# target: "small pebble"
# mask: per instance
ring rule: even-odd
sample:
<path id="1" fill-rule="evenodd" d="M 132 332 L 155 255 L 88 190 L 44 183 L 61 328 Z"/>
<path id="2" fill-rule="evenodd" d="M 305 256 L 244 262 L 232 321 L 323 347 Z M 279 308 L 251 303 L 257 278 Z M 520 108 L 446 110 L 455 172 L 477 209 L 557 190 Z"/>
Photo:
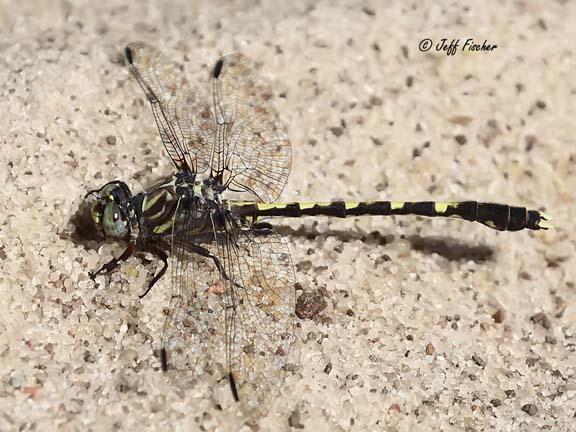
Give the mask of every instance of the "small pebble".
<path id="1" fill-rule="evenodd" d="M 557 339 L 553 336 L 547 336 L 549 335 L 545 336 L 545 341 L 548 345 L 549 344 L 553 345 L 557 343 Z"/>
<path id="2" fill-rule="evenodd" d="M 538 324 L 544 328 L 545 329 L 550 329 L 551 325 L 551 321 L 550 320 L 546 314 L 542 312 L 541 312 L 534 315 L 530 318 L 531 320 L 534 324 Z"/>
<path id="3" fill-rule="evenodd" d="M 343 128 L 341 127 L 330 127 L 329 129 L 332 134 L 337 137 L 340 137 L 343 133 Z"/>
<path id="4" fill-rule="evenodd" d="M 455 135 L 454 138 L 459 145 L 463 145 L 466 144 L 467 140 L 466 136 L 461 134 L 457 134 L 459 135 Z"/>
<path id="5" fill-rule="evenodd" d="M 327 303 L 324 298 L 321 292 L 317 290 L 312 292 L 304 293 L 298 297 L 296 304 L 296 314 L 299 318 L 304 319 L 311 319 L 315 317 L 327 307 Z"/>
<path id="6" fill-rule="evenodd" d="M 529 415 L 532 416 L 536 415 L 538 413 L 538 409 L 536 405 L 532 404 L 524 404 L 521 409 Z"/>
<path id="7" fill-rule="evenodd" d="M 478 366 L 481 367 L 485 367 L 487 363 L 486 362 L 486 361 L 479 356 L 475 354 L 472 357 L 473 362 Z"/>
<path id="8" fill-rule="evenodd" d="M 502 323 L 505 319 L 505 313 L 503 309 L 499 308 L 492 316 L 493 319 L 495 323 Z"/>
<path id="9" fill-rule="evenodd" d="M 288 422 L 290 427 L 297 429 L 304 429 L 304 425 L 301 422 L 301 418 L 299 410 L 296 410 L 292 412 L 288 418 Z"/>

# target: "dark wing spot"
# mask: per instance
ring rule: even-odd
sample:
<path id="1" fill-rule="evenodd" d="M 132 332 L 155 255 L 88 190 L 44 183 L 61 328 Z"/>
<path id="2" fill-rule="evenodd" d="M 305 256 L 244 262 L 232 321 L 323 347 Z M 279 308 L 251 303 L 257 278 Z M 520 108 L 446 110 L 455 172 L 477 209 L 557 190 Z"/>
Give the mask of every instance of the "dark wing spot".
<path id="1" fill-rule="evenodd" d="M 133 63 L 133 56 L 131 48 L 127 46 L 125 49 L 125 53 L 128 63 L 132 65 Z"/>
<path id="2" fill-rule="evenodd" d="M 216 79 L 218 79 L 221 73 L 222 68 L 224 60 L 222 57 L 221 59 L 219 59 L 215 65 L 213 73 L 213 77 Z"/>
<path id="3" fill-rule="evenodd" d="M 232 373 L 228 373 L 228 378 L 233 396 L 235 401 L 238 402 L 239 400 L 239 398 L 235 382 L 234 378 Z"/>
<path id="4" fill-rule="evenodd" d="M 161 365 L 163 372 L 166 372 L 168 370 L 167 353 L 165 348 L 162 348 L 160 352 L 161 361 Z"/>

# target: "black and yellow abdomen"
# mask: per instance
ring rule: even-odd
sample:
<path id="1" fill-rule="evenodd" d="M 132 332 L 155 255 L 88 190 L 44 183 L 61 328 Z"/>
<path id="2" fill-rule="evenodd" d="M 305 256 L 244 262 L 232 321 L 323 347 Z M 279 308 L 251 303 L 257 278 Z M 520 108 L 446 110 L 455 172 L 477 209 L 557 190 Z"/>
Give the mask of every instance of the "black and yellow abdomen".
<path id="1" fill-rule="evenodd" d="M 483 224 L 491 228 L 502 231 L 515 231 L 525 229 L 539 230 L 549 228 L 548 217 L 543 213 L 521 207 L 472 201 L 456 202 L 436 202 L 432 201 L 410 202 L 377 201 L 367 202 L 349 202 L 341 201 L 325 202 L 261 203 L 241 201 L 232 201 L 227 204 L 231 211 L 241 217 L 250 218 L 255 222 L 258 218 L 271 217 L 295 217 L 323 215 L 342 218 L 347 217 L 370 215 L 388 216 L 395 215 L 414 215 L 432 217 L 445 217 L 458 218 Z"/>

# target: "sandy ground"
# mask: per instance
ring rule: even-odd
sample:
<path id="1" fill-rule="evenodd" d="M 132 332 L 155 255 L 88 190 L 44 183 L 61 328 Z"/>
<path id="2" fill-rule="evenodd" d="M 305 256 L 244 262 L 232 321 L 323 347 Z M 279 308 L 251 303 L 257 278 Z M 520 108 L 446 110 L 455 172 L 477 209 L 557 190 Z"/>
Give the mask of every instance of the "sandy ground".
<path id="1" fill-rule="evenodd" d="M 377 2 L 297 1 L 285 6 L 272 1 L 239 2 L 11 2 L 0 0 L 1 183 L 0 204 L 0 430 L 250 430 L 275 430 L 498 431 L 576 430 L 576 273 L 575 269 L 576 73 L 576 4 L 565 1 L 525 1 L 492 8 L 481 2 Z M 261 74 L 273 82 L 278 111 L 288 127 L 293 147 L 293 169 L 282 200 L 375 199 L 473 199 L 522 205 L 550 212 L 557 228 L 546 232 L 501 233 L 463 221 L 396 218 L 279 221 L 289 241 L 299 283 L 306 292 L 320 292 L 328 306 L 313 319 L 298 320 L 299 365 L 292 370 L 268 416 L 256 426 L 245 425 L 220 376 L 201 376 L 194 387 L 183 390 L 163 377 L 154 353 L 167 303 L 168 277 L 140 302 L 138 298 L 152 269 L 133 258 L 111 277 L 92 282 L 87 275 L 123 249 L 121 245 L 80 239 L 72 221 L 86 191 L 120 177 L 136 192 L 171 172 L 147 104 L 122 63 L 122 47 L 131 40 L 147 40 L 187 67 L 191 82 L 207 83 L 207 68 L 222 54 L 241 51 L 261 64 Z M 424 40 L 461 39 L 456 54 L 419 50 L 419 43 Z M 490 52 L 461 51 L 467 38 L 498 46 Z"/>

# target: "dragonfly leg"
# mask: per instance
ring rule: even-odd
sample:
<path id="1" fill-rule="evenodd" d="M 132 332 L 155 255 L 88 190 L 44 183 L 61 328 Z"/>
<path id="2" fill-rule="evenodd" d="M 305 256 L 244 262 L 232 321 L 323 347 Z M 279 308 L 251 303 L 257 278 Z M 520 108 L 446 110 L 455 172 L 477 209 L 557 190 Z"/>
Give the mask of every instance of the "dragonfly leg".
<path id="1" fill-rule="evenodd" d="M 193 244 L 187 246 L 190 252 L 198 254 L 204 257 L 209 258 L 213 261 L 221 275 L 223 276 L 225 280 L 230 280 L 230 279 L 223 268 L 220 260 L 207 249 L 201 246 Z"/>
<path id="2" fill-rule="evenodd" d="M 147 249 L 163 262 L 163 266 L 157 274 L 153 276 L 152 280 L 150 282 L 148 287 L 144 293 L 138 296 L 141 299 L 147 295 L 154 285 L 162 278 L 166 271 L 168 267 L 168 255 L 163 250 L 153 246 Z"/>
<path id="3" fill-rule="evenodd" d="M 100 269 L 95 272 L 89 272 L 89 276 L 93 281 L 100 273 L 108 273 L 117 268 L 122 262 L 126 260 L 134 254 L 136 250 L 136 241 L 130 241 L 126 249 L 118 258 L 114 258 L 107 263 L 103 265 Z"/>
<path id="4" fill-rule="evenodd" d="M 196 253 L 204 257 L 209 258 L 213 261 L 224 280 L 229 281 L 234 287 L 239 288 L 243 288 L 242 286 L 231 279 L 226 272 L 223 267 L 221 263 L 219 258 L 213 254 L 207 249 L 198 245 L 192 244 L 187 246 L 188 250 L 193 253 Z"/>

